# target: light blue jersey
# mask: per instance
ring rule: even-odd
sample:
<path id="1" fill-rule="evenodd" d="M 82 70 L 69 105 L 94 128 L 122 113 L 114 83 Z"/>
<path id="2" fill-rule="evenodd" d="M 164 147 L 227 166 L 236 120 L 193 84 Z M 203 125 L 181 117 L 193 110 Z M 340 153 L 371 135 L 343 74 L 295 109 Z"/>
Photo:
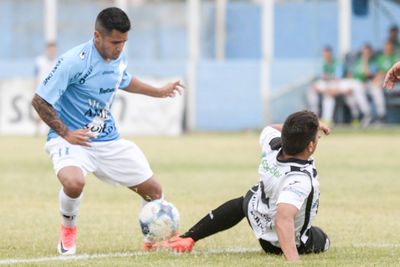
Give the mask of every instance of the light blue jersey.
<path id="1" fill-rule="evenodd" d="M 90 129 L 92 134 L 98 137 L 92 141 L 107 141 L 119 139 L 120 135 L 115 125 L 115 121 L 110 111 L 117 89 L 122 89 L 127 87 L 132 79 L 131 75 L 126 72 L 126 61 L 124 51 L 118 58 L 107 63 L 95 48 L 93 39 L 70 50 L 61 56 L 53 69 L 40 85 L 36 92 L 40 97 L 53 106 L 62 122 L 71 130 L 86 128 Z M 59 136 L 51 129 L 48 135 L 48 140 Z"/>

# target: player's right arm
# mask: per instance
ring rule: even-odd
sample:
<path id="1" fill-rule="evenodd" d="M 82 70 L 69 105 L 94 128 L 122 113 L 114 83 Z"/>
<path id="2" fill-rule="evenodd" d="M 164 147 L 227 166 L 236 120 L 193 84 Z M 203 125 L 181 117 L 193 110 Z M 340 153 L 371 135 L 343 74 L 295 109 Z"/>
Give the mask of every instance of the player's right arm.
<path id="1" fill-rule="evenodd" d="M 86 146 L 91 146 L 87 143 L 91 141 L 89 137 L 96 138 L 89 134 L 89 129 L 81 129 L 70 131 L 65 124 L 61 121 L 52 105 L 48 103 L 42 98 L 39 95 L 35 94 L 32 100 L 32 104 L 35 109 L 42 120 L 52 129 L 60 136 L 67 140 L 69 143 L 74 144 Z"/>
<path id="2" fill-rule="evenodd" d="M 306 204 L 306 200 L 311 191 L 312 187 L 311 183 L 307 174 L 301 173 L 302 174 L 292 173 L 281 178 L 282 185 L 277 202 L 277 211 L 275 217 L 275 228 L 280 246 L 285 256 L 288 261 L 300 261 L 300 259 L 296 245 L 295 232 L 295 225 L 294 221 L 300 209 Z"/>
<path id="3" fill-rule="evenodd" d="M 70 143 L 73 144 L 85 146 L 90 146 L 89 143 L 91 142 L 90 137 L 95 138 L 89 133 L 89 129 L 85 129 L 69 130 L 67 126 L 62 121 L 58 115 L 54 107 L 71 83 L 77 82 L 75 80 L 83 70 L 85 65 L 85 61 L 79 58 L 78 52 L 74 51 L 71 54 L 65 54 L 59 58 L 56 64 L 50 73 L 41 83 L 37 89 L 33 98 L 32 104 L 40 117 L 51 129 Z"/>
<path id="4" fill-rule="evenodd" d="M 288 261 L 300 261 L 300 259 L 296 245 L 295 241 L 294 220 L 298 212 L 298 210 L 294 205 L 286 203 L 279 203 L 277 209 L 275 220 L 275 226 L 280 246 L 285 256 Z"/>

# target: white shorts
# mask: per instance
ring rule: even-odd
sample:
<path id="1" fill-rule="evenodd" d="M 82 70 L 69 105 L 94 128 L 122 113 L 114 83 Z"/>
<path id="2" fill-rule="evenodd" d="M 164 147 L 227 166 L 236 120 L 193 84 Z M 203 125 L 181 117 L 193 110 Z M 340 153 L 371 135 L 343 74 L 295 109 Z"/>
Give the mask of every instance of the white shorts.
<path id="1" fill-rule="evenodd" d="M 63 168 L 69 166 L 74 166 L 79 167 L 82 171 L 85 177 L 89 171 L 97 177 L 105 182 L 115 185 L 119 184 L 129 187 L 142 183 L 154 175 L 145 156 L 139 147 L 133 142 L 122 139 L 104 142 L 92 142 L 90 147 L 71 144 L 61 137 L 57 137 L 49 140 L 45 146 L 45 150 L 49 155 L 53 163 L 54 168 L 56 175 Z"/>

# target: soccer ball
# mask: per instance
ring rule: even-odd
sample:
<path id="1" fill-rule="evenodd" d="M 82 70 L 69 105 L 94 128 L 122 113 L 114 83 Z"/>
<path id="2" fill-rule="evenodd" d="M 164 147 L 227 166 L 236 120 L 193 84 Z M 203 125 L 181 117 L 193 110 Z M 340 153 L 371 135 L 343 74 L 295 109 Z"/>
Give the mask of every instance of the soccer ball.
<path id="1" fill-rule="evenodd" d="M 139 221 L 142 232 L 145 237 L 148 241 L 156 242 L 164 240 L 171 238 L 174 234 L 178 232 L 179 225 L 180 219 L 179 213 L 176 207 L 171 203 L 164 200 L 155 200 L 146 204 L 142 209 L 139 215 Z"/>

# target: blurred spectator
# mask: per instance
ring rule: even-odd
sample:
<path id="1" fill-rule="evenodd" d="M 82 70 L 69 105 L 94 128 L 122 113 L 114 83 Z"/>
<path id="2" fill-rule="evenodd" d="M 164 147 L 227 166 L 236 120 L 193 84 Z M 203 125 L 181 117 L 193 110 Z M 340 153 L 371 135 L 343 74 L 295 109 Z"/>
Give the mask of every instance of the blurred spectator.
<path id="1" fill-rule="evenodd" d="M 373 52 L 372 48 L 369 44 L 365 44 L 362 48 L 360 54 L 355 61 L 353 65 L 353 68 L 348 70 L 348 78 L 352 78 L 352 87 L 355 92 L 357 92 L 357 104 L 359 108 L 363 114 L 363 119 L 362 124 L 364 127 L 369 125 L 372 121 L 372 117 L 366 94 L 367 87 L 371 89 L 371 82 L 375 75 L 377 71 L 377 63 L 373 56 Z"/>
<path id="2" fill-rule="evenodd" d="M 394 46 L 394 48 L 397 54 L 400 52 L 400 42 L 398 40 L 398 29 L 397 25 L 393 25 L 389 30 L 389 34 L 388 41 L 390 41 Z"/>
<path id="3" fill-rule="evenodd" d="M 375 76 L 372 81 L 371 85 L 369 87 L 371 96 L 375 106 L 378 117 L 378 123 L 383 123 L 386 113 L 386 107 L 384 95 L 384 89 L 382 86 L 383 80 L 387 71 L 388 71 L 398 59 L 398 55 L 395 51 L 395 47 L 392 41 L 388 40 L 384 45 L 383 53 L 380 54 L 377 59 L 377 71 Z"/>
<path id="4" fill-rule="evenodd" d="M 308 102 L 311 110 L 317 114 L 319 114 L 319 99 L 322 98 L 321 108 L 322 107 L 321 117 L 323 121 L 330 123 L 333 121 L 335 106 L 335 100 L 337 96 L 343 95 L 345 102 L 349 108 L 351 113 L 352 119 L 358 121 L 360 113 L 358 108 L 360 107 L 365 118 L 370 118 L 370 113 L 368 107 L 367 100 L 361 83 L 351 78 L 343 78 L 343 67 L 337 60 L 333 58 L 331 47 L 325 47 L 322 52 L 323 60 L 322 72 L 319 77 L 319 78 L 309 89 L 307 93 Z"/>
<path id="5" fill-rule="evenodd" d="M 46 46 L 46 50 L 44 54 L 37 57 L 35 61 L 35 68 L 34 72 L 35 78 L 35 86 L 34 90 L 37 91 L 36 90 L 41 82 L 46 78 L 52 69 L 55 65 L 57 60 L 57 48 L 56 43 L 52 42 L 48 42 Z M 41 120 L 38 115 L 37 117 L 36 115 L 35 122 L 35 136 L 38 136 L 40 133 L 40 129 L 42 124 Z"/>
<path id="6" fill-rule="evenodd" d="M 316 81 L 312 84 L 307 93 L 308 102 L 310 106 L 310 110 L 317 114 L 321 114 L 321 116 L 325 121 L 329 121 L 331 116 L 329 113 L 330 108 L 326 108 L 330 103 L 325 104 L 325 93 L 332 84 L 336 79 L 341 77 L 342 73 L 342 69 L 340 65 L 335 58 L 333 58 L 332 50 L 329 46 L 325 46 L 322 52 L 322 58 L 323 60 L 321 70 Z M 320 98 L 322 98 L 322 102 L 321 107 L 322 111 L 320 111 L 319 106 L 320 102 Z"/>

